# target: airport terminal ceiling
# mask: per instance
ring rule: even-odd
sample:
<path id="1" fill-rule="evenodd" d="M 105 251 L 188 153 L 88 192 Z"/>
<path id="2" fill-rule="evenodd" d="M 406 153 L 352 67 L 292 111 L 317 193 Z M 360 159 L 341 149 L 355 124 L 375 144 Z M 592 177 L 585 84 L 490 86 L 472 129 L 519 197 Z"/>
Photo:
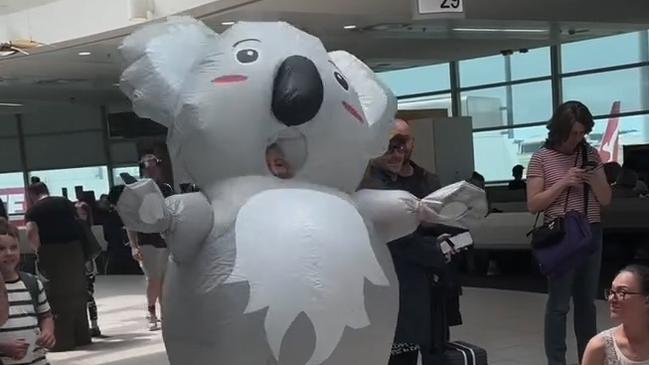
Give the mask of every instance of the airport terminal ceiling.
<path id="1" fill-rule="evenodd" d="M 217 31 L 226 29 L 223 23 L 240 20 L 285 20 L 321 38 L 329 49 L 345 49 L 357 55 L 377 70 L 389 70 L 497 54 L 503 50 L 530 49 L 555 44 L 645 29 L 649 26 L 649 3 L 645 1 L 630 1 L 621 8 L 600 0 L 550 1 L 466 1 L 464 18 L 443 18 L 432 20 L 413 20 L 412 0 L 305 1 L 287 0 L 261 0 L 257 1 L 223 0 L 196 7 L 188 12 L 200 18 Z M 91 36 L 54 43 L 32 50 L 30 56 L 20 55 L 0 58 L 0 98 L 25 101 L 33 100 L 48 101 L 74 100 L 79 102 L 102 103 L 124 100 L 115 85 L 120 71 L 120 61 L 116 50 L 122 37 L 133 29 L 132 25 Z M 74 0 L 50 1 L 0 1 L 0 18 L 25 14 L 25 22 L 36 22 L 27 15 L 36 14 L 42 6 L 53 7 L 60 3 L 72 4 Z M 0 36 L 11 34 L 10 29 L 0 28 Z M 170 1 L 155 1 L 161 5 Z M 356 29 L 344 29 L 352 24 Z M 504 31 L 478 31 L 481 29 Z M 199 4 L 195 0 L 186 3 Z"/>

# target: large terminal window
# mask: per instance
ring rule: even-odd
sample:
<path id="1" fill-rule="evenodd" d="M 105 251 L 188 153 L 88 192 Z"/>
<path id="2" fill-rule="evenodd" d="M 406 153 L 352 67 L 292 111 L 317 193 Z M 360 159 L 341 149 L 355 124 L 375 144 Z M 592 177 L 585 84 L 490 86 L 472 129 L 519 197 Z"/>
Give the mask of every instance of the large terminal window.
<path id="1" fill-rule="evenodd" d="M 103 194 L 107 194 L 109 190 L 108 170 L 106 166 L 93 166 L 91 167 L 70 168 L 64 169 L 51 170 L 31 171 L 30 176 L 37 176 L 43 182 L 47 184 L 51 195 L 56 196 L 63 196 L 65 188 L 69 199 L 76 200 L 75 187 L 82 187 L 83 191 L 93 191 L 97 199 Z"/>
<path id="2" fill-rule="evenodd" d="M 25 190 L 23 176 L 22 172 L 11 172 L 7 173 L 0 173 L 0 196 L 6 207 L 8 215 L 19 215 L 24 214 L 26 208 L 25 197 Z"/>
<path id="3" fill-rule="evenodd" d="M 561 74 L 551 75 L 552 53 L 550 47 L 532 49 L 507 56 L 495 55 L 457 62 L 459 77 L 458 85 L 450 85 L 448 64 L 428 66 L 381 73 L 381 77 L 399 95 L 399 109 L 446 108 L 451 113 L 453 103 L 451 95 L 459 95 L 460 114 L 473 117 L 475 162 L 477 171 L 484 175 L 488 181 L 497 182 L 511 179 L 511 168 L 517 164 L 527 166 L 530 156 L 544 143 L 547 133 L 546 124 L 554 111 L 553 96 L 561 96 L 564 100 L 580 100 L 589 107 L 596 119 L 596 125 L 588 141 L 596 148 L 606 150 L 618 148 L 608 160 L 623 163 L 623 146 L 649 143 L 649 32 L 642 31 L 564 44 L 556 54 Z M 559 81 L 558 90 L 551 89 L 553 76 Z"/>

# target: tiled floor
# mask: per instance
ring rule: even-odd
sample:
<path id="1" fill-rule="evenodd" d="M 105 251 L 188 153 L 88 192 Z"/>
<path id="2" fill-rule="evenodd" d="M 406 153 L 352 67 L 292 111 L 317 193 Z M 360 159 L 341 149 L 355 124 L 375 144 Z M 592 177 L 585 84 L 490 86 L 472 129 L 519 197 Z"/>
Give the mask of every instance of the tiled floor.
<path id="1" fill-rule="evenodd" d="M 77 351 L 62 353 L 48 353 L 48 359 L 55 365 L 168 365 L 161 333 L 148 331 L 145 318 L 146 310 L 146 304 L 144 294 L 145 282 L 143 276 L 117 276 L 103 277 L 99 276 L 96 285 L 96 297 L 99 313 L 99 321 L 103 334 L 110 337 L 97 340 L 93 344 Z"/>
<path id="2" fill-rule="evenodd" d="M 545 300 L 545 295 L 533 293 L 467 288 L 462 299 L 461 307 L 465 325 L 452 330 L 452 338 L 461 339 L 481 346 L 487 349 L 490 365 L 541 365 L 545 364 L 543 345 L 543 319 Z M 577 364 L 576 345 L 573 334 L 572 317 L 570 316 L 568 326 L 568 364 Z M 597 303 L 598 309 L 598 326 L 603 329 L 611 326 L 606 303 L 602 301 Z"/>
<path id="3" fill-rule="evenodd" d="M 544 365 L 543 348 L 543 321 L 544 295 L 529 293 L 467 288 L 462 299 L 462 309 L 465 325 L 453 329 L 451 337 L 477 344 L 487 349 L 490 365 Z M 53 365 L 168 365 L 160 332 L 148 332 L 144 318 L 144 281 L 142 277 L 100 277 L 97 284 L 97 296 L 102 330 L 109 337 L 78 351 L 48 355 Z M 598 307 L 600 328 L 604 328 L 610 325 L 607 315 L 607 309 L 604 302 L 599 302 Z M 569 342 L 569 364 L 577 363 L 574 339 Z M 572 334 L 571 324 L 567 333 Z"/>

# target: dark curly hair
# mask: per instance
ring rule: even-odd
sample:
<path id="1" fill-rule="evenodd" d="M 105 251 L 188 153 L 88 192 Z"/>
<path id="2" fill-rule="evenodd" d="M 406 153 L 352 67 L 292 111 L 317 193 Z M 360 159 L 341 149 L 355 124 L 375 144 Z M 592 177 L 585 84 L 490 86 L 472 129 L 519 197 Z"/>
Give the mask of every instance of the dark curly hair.
<path id="1" fill-rule="evenodd" d="M 591 133 L 594 126 L 593 116 L 587 107 L 582 103 L 578 101 L 567 101 L 556 108 L 547 126 L 548 131 L 548 137 L 545 144 L 547 148 L 554 148 L 558 147 L 570 137 L 570 134 L 575 123 L 581 123 L 585 128 L 587 134 Z"/>

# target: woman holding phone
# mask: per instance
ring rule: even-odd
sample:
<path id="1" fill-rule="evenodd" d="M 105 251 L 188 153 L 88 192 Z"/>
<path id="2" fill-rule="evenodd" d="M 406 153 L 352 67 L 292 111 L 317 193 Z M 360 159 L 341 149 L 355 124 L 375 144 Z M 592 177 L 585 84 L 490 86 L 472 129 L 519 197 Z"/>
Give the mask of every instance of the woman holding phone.
<path id="1" fill-rule="evenodd" d="M 585 136 L 591 132 L 594 125 L 593 117 L 585 105 L 577 101 L 569 101 L 559 106 L 554 113 L 548 126 L 549 132 L 545 145 L 532 156 L 528 169 L 527 192 L 528 208 L 531 213 L 543 212 L 546 224 L 562 216 L 571 211 L 584 212 L 591 226 L 593 245 L 597 249 L 579 265 L 564 275 L 557 277 L 548 277 L 548 297 L 545 316 L 545 349 L 548 365 L 566 365 L 566 320 L 572 297 L 574 305 L 574 324 L 580 361 L 590 339 L 597 334 L 595 300 L 600 275 L 602 238 L 601 219 L 601 206 L 609 205 L 611 198 L 611 190 L 606 179 L 598 152 L 586 142 Z M 584 199 L 586 187 L 588 205 L 586 210 Z"/>

